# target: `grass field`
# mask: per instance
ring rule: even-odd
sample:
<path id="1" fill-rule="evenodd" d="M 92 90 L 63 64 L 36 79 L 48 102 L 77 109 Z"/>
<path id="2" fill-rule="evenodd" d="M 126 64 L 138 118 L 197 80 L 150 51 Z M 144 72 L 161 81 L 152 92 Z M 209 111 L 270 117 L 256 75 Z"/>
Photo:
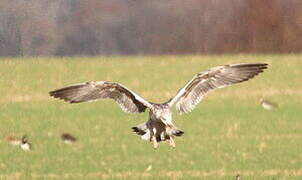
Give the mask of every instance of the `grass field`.
<path id="1" fill-rule="evenodd" d="M 0 179 L 142 179 L 221 179 L 234 180 L 237 173 L 241 175 L 241 180 L 274 180 L 284 179 L 295 180 L 302 179 L 302 55 L 228 55 L 226 56 L 166 56 L 148 57 L 40 58 L 17 59 L 5 58 L 0 59 L 0 104 L 0 136 Z M 250 81 L 210 93 L 197 107 L 192 113 L 180 116 L 175 114 L 173 118 L 176 125 L 185 132 L 184 136 L 176 139 L 176 148 L 172 149 L 166 144 L 161 144 L 158 150 L 154 150 L 149 142 L 143 141 L 131 131 L 131 127 L 146 120 L 147 113 L 138 115 L 126 114 L 112 101 L 76 104 L 68 104 L 48 96 L 49 91 L 74 83 L 96 80 L 118 81 L 152 102 L 163 102 L 172 96 L 194 75 L 213 66 L 240 62 L 263 62 L 271 64 L 266 72 Z M 33 145 L 33 151 L 26 152 L 17 147 L 12 146 L 4 139 L 8 136 L 13 135 L 19 137 L 26 133 Z M 261 97 L 279 103 L 280 108 L 272 111 L 266 111 L 258 104 Z M 68 132 L 75 135 L 79 140 L 71 145 L 63 144 L 59 137 L 62 132 Z"/>

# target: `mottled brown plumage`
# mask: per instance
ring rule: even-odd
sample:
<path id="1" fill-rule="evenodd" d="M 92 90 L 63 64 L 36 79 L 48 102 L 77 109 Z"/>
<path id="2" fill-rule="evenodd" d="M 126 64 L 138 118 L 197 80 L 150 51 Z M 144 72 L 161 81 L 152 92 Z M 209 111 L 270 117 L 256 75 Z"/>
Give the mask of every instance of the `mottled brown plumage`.
<path id="1" fill-rule="evenodd" d="M 177 136 L 181 136 L 184 132 L 178 129 L 172 122 L 172 113 L 171 108 L 175 103 L 177 111 L 181 114 L 191 112 L 207 93 L 218 88 L 222 88 L 234 84 L 246 81 L 263 72 L 263 70 L 267 68 L 267 64 L 261 63 L 257 63 L 255 64 L 239 64 L 227 65 L 215 67 L 207 71 L 198 73 L 183 88 L 179 90 L 175 96 L 165 103 L 159 104 L 148 102 L 132 91 L 131 91 L 119 83 L 102 81 L 82 83 L 76 84 L 52 91 L 48 94 L 56 98 L 62 99 L 71 103 L 89 102 L 101 99 L 112 99 L 119 104 L 123 111 L 130 113 L 143 113 L 148 107 L 149 111 L 149 120 L 146 122 L 132 128 L 134 132 L 138 134 L 142 139 L 152 141 L 154 148 L 158 148 L 158 142 L 164 141 L 168 141 L 171 146 L 175 148 L 174 137 Z"/>
<path id="2" fill-rule="evenodd" d="M 259 63 L 260 64 L 237 64 L 221 66 L 215 67 L 207 71 L 199 73 L 193 77 L 193 79 L 186 84 L 185 87 L 179 90 L 175 97 L 170 100 L 169 105 L 171 106 L 176 102 L 176 109 L 180 114 L 185 113 L 191 112 L 207 93 L 218 88 L 222 88 L 234 84 L 249 80 L 260 73 L 267 68 L 267 64 L 263 64 Z"/>
<path id="3" fill-rule="evenodd" d="M 71 103 L 75 103 L 95 101 L 101 99 L 112 99 L 116 101 L 126 113 L 139 113 L 144 112 L 146 108 L 150 105 L 148 101 L 144 102 L 144 100 L 137 95 L 118 83 L 112 82 L 100 81 L 95 82 L 89 82 L 76 84 L 50 92 L 50 95 L 56 98 L 62 99 Z"/>

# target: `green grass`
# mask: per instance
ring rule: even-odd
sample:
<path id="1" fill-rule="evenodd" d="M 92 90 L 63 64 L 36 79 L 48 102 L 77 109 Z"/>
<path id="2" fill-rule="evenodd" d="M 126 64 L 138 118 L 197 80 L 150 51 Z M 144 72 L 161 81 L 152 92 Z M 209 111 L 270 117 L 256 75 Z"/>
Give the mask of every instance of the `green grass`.
<path id="1" fill-rule="evenodd" d="M 21 59 L 1 58 L 0 63 L 0 104 L 0 136 L 0 179 L 157 179 L 233 179 L 238 172 L 244 180 L 288 179 L 293 180 L 302 179 L 302 125 L 301 121 L 302 93 L 302 55 L 228 55 L 224 56 L 169 56 L 147 57 L 123 57 L 33 58 Z M 154 150 L 149 142 L 143 141 L 131 131 L 131 127 L 146 120 L 147 113 L 138 115 L 126 114 L 112 101 L 106 101 L 71 105 L 47 96 L 49 91 L 74 83 L 96 80 L 118 81 L 152 102 L 163 102 L 172 96 L 194 75 L 213 66 L 240 62 L 265 62 L 270 64 L 269 69 L 261 75 L 250 81 L 211 93 L 202 101 L 192 113 L 181 116 L 174 114 L 174 123 L 185 132 L 184 136 L 176 139 L 176 149 L 172 149 L 166 144 L 161 144 L 158 150 Z M 33 152 L 24 152 L 19 148 L 10 145 L 4 138 L 11 135 L 19 137 L 26 133 L 33 145 Z M 263 97 L 278 103 L 281 107 L 273 111 L 266 111 L 259 106 L 259 100 Z M 75 135 L 79 140 L 75 144 L 69 145 L 61 143 L 60 136 L 61 132 L 68 132 Z M 145 171 L 149 165 L 153 166 L 150 171 Z"/>

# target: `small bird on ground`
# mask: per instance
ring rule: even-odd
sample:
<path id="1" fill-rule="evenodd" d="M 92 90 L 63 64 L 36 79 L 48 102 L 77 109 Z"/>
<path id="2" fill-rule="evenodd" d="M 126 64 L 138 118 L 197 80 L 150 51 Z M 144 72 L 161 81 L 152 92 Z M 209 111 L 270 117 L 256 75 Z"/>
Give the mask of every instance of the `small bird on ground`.
<path id="1" fill-rule="evenodd" d="M 240 180 L 240 175 L 238 173 L 235 177 L 236 179 L 234 180 Z"/>
<path id="2" fill-rule="evenodd" d="M 278 104 L 276 103 L 274 103 L 264 99 L 261 99 L 260 102 L 261 106 L 265 109 L 268 110 L 272 110 L 278 108 Z"/>
<path id="3" fill-rule="evenodd" d="M 152 165 L 149 165 L 146 169 L 147 172 L 152 170 Z"/>
<path id="4" fill-rule="evenodd" d="M 28 140 L 26 136 L 24 135 L 21 140 L 20 146 L 22 150 L 23 149 L 25 151 L 30 151 L 32 146 L 30 142 Z"/>
<path id="5" fill-rule="evenodd" d="M 6 136 L 6 141 L 10 143 L 11 145 L 16 146 L 21 144 L 21 143 L 20 139 L 15 138 L 17 137 L 12 136 L 8 136 L 7 138 Z"/>
<path id="6" fill-rule="evenodd" d="M 65 144 L 70 144 L 76 141 L 77 139 L 75 137 L 68 133 L 63 133 L 61 136 L 61 138 Z"/>

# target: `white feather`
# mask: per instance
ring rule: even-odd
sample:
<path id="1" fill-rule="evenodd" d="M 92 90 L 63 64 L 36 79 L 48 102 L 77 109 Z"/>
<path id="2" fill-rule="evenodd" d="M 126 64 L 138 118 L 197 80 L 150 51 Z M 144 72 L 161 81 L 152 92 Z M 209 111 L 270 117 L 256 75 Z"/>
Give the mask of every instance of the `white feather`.
<path id="1" fill-rule="evenodd" d="M 140 137 L 144 140 L 145 140 L 149 141 L 151 137 L 149 129 L 147 129 L 145 134 Z"/>

